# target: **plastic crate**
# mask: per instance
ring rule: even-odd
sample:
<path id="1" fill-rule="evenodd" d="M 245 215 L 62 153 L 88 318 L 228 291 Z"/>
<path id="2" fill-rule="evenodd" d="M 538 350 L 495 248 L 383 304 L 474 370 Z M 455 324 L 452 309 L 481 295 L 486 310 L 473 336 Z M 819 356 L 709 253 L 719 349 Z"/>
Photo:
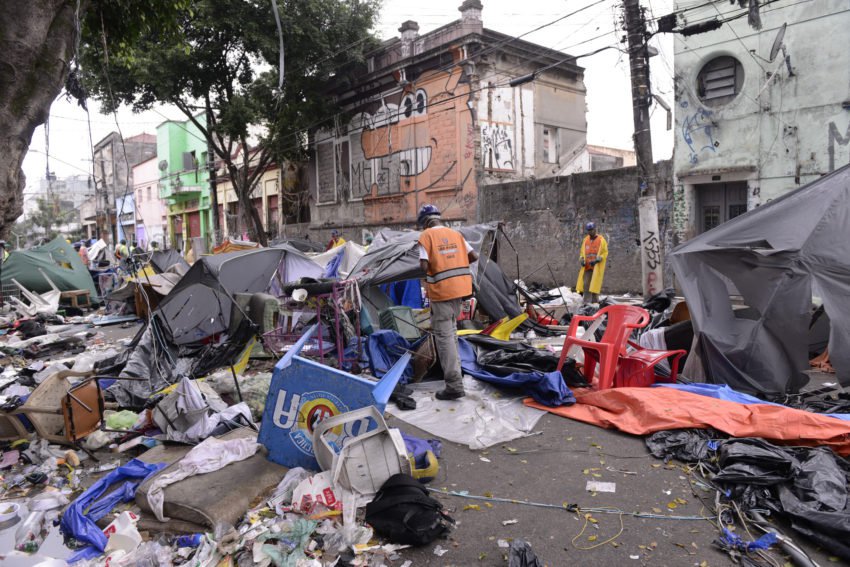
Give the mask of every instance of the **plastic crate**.
<path id="1" fill-rule="evenodd" d="M 413 341 L 417 339 L 421 336 L 421 331 L 416 325 L 411 307 L 403 306 L 394 306 L 381 311 L 379 317 L 381 328 L 393 330 L 409 341 Z"/>

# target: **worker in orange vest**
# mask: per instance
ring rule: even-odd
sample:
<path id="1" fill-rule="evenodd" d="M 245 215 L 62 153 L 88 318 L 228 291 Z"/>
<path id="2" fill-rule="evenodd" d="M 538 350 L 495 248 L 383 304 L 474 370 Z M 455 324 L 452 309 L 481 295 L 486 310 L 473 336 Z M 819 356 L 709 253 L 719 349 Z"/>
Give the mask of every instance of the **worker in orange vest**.
<path id="1" fill-rule="evenodd" d="M 419 238 L 419 253 L 420 267 L 426 274 L 426 284 L 431 310 L 431 325 L 434 335 L 436 348 L 443 372 L 446 388 L 435 393 L 438 400 L 455 400 L 465 395 L 458 353 L 457 324 L 463 299 L 472 295 L 473 282 L 470 265 L 478 259 L 478 255 L 459 232 L 442 225 L 440 211 L 433 205 L 422 205 L 418 215 L 418 225 L 424 229 Z"/>
<path id="2" fill-rule="evenodd" d="M 601 235 L 597 234 L 595 223 L 589 221 L 586 225 L 587 236 L 583 240 L 580 251 L 580 262 L 581 266 L 576 287 L 576 292 L 583 295 L 583 303 L 597 303 L 599 299 L 605 270 L 608 253 L 607 241 Z"/>

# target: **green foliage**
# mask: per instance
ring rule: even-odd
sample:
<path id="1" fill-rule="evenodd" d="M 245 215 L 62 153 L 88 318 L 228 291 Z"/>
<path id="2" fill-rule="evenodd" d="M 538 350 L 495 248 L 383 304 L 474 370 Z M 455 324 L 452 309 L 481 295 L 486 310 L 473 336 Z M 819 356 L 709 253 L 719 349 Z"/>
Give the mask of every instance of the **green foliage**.
<path id="1" fill-rule="evenodd" d="M 317 119 L 331 117 L 340 110 L 326 93 L 331 81 L 345 80 L 345 74 L 363 70 L 364 55 L 378 44 L 371 32 L 377 18 L 380 0 L 277 0 L 285 50 L 285 83 L 279 89 L 279 38 L 271 0 L 196 0 L 173 21 L 143 21 L 139 29 L 136 24 L 111 25 L 114 18 L 124 18 L 132 0 L 99 0 L 108 4 L 115 12 L 100 8 L 89 11 L 81 50 L 82 84 L 102 102 L 105 113 L 125 104 L 139 111 L 164 103 L 176 105 L 192 122 L 199 111 L 206 111 L 207 125 L 196 123 L 228 173 L 253 238 L 266 245 L 261 221 L 250 201 L 251 192 L 268 162 L 303 159 L 306 152 L 306 130 L 317 125 Z M 234 147 L 251 156 L 250 164 L 234 161 Z M 100 36 L 96 36 L 98 20 L 101 24 Z M 129 34 L 133 41 L 123 38 L 121 34 Z"/>
<path id="2" fill-rule="evenodd" d="M 284 89 L 278 93 L 279 41 L 271 0 L 196 0 L 176 18 L 175 27 L 152 25 L 142 30 L 134 27 L 122 31 L 139 38 L 133 41 L 119 40 L 122 25 L 112 26 L 112 18 L 124 18 L 123 8 L 139 5 L 131 0 L 108 0 L 109 11 L 94 5 L 87 16 L 82 55 L 83 80 L 89 91 L 103 103 L 105 112 L 125 103 L 140 111 L 162 103 L 176 104 L 189 116 L 208 106 L 214 112 L 214 142 L 247 138 L 251 125 L 263 131 L 261 147 L 272 149 L 276 158 L 296 158 L 302 156 L 304 139 L 300 132 L 321 118 L 339 111 L 325 94 L 329 81 L 354 68 L 377 43 L 370 33 L 378 14 L 379 0 L 278 0 L 286 56 Z M 107 48 L 103 47 L 102 34 L 96 27 L 102 16 L 106 22 Z"/>

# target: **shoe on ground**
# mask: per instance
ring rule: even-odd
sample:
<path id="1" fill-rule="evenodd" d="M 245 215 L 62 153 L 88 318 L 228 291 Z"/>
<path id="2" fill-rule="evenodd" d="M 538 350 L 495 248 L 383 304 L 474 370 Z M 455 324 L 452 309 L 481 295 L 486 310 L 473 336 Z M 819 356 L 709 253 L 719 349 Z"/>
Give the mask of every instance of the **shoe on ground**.
<path id="1" fill-rule="evenodd" d="M 438 400 L 456 400 L 465 396 L 465 392 L 457 392 L 446 390 L 441 390 L 436 393 L 435 396 Z"/>

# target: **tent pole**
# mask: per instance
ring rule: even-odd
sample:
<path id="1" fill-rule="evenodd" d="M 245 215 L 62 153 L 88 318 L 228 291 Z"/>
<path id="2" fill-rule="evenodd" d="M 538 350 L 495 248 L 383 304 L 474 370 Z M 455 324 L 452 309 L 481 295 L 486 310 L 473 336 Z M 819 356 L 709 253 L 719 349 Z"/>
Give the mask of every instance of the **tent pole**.
<path id="1" fill-rule="evenodd" d="M 234 366 L 232 364 L 230 367 L 232 374 L 235 386 L 238 396 L 240 402 L 244 401 L 238 381 Z"/>

